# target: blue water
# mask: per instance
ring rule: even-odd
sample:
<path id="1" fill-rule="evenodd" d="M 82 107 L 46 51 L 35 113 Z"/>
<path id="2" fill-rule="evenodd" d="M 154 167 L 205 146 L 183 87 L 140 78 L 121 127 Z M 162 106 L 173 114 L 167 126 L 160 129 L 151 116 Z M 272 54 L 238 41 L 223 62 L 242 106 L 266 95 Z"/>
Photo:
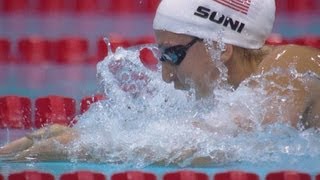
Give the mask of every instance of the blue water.
<path id="1" fill-rule="evenodd" d="M 320 161 L 316 162 L 311 158 L 306 157 L 302 157 L 296 164 L 292 165 L 288 165 L 285 161 L 281 163 L 259 163 L 255 164 L 246 162 L 241 162 L 229 164 L 226 164 L 222 166 L 217 166 L 200 168 L 192 167 L 181 168 L 172 166 L 158 166 L 154 165 L 143 168 L 137 168 L 125 167 L 121 165 L 100 164 L 94 163 L 81 163 L 59 162 L 52 162 L 30 163 L 0 163 L 0 172 L 5 176 L 11 173 L 15 172 L 19 172 L 25 170 L 35 170 L 43 172 L 51 173 L 57 177 L 64 173 L 72 172 L 82 170 L 86 170 L 103 173 L 108 176 L 110 176 L 114 173 L 135 170 L 153 173 L 160 177 L 168 172 L 172 172 L 182 170 L 189 170 L 206 173 L 208 175 L 212 177 L 214 174 L 223 172 L 231 170 L 237 170 L 254 173 L 258 175 L 262 178 L 266 176 L 269 172 L 276 172 L 284 170 L 290 170 L 308 173 L 309 175 L 314 176 L 320 173 L 319 166 L 320 168 Z M 286 158 L 291 158 L 289 157 L 283 157 Z"/>
<path id="2" fill-rule="evenodd" d="M 273 31 L 274 33 L 278 33 L 284 36 L 284 37 L 291 38 L 299 37 L 307 35 L 320 35 L 320 25 L 319 12 L 312 14 L 302 14 L 304 13 L 298 14 L 281 14 L 278 16 L 276 18 Z"/>
<path id="3" fill-rule="evenodd" d="M 0 65 L 0 73 L 1 77 L 0 82 L 0 95 L 14 95 L 25 96 L 34 99 L 42 96 L 53 95 L 59 95 L 71 97 L 75 98 L 78 100 L 82 97 L 86 96 L 91 95 L 97 92 L 96 67 L 95 65 L 88 65 L 84 64 L 80 65 L 29 65 L 23 64 L 25 65 Z"/>

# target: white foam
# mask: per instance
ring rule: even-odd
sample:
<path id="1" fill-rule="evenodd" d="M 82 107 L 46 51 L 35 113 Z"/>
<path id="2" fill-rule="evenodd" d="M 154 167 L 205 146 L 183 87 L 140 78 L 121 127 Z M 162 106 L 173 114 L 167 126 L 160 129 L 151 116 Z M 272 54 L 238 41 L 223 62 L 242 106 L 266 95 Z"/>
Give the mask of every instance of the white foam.
<path id="1" fill-rule="evenodd" d="M 90 160 L 112 163 L 125 162 L 128 166 L 143 167 L 161 161 L 166 164 L 177 163 L 181 166 L 189 166 L 192 160 L 198 157 L 209 157 L 215 162 L 212 164 L 245 161 L 257 162 L 270 161 L 280 161 L 284 154 L 295 157 L 305 155 L 320 156 L 320 147 L 318 142 L 319 134 L 314 133 L 312 129 L 302 132 L 290 127 L 286 124 L 278 123 L 268 126 L 262 126 L 261 122 L 266 114 L 266 109 L 261 107 L 270 102 L 270 96 L 266 96 L 264 89 L 264 84 L 269 83 L 262 75 L 255 76 L 244 82 L 235 90 L 223 86 L 215 88 L 213 97 L 200 101 L 196 101 L 192 91 L 188 92 L 176 90 L 170 85 L 163 82 L 159 71 L 150 71 L 142 66 L 137 49 L 126 50 L 120 48 L 97 65 L 97 75 L 102 89 L 110 99 L 93 104 L 89 110 L 78 118 L 79 122 L 75 126 L 81 133 L 81 137 L 70 145 L 70 158 L 74 161 L 79 160 L 78 153 L 84 148 Z M 121 77 L 125 73 L 129 76 L 134 73 L 149 77 L 146 79 L 142 78 L 136 81 Z M 252 131 L 242 130 L 234 121 L 238 119 L 244 119 L 250 122 L 245 126 Z M 284 73 L 296 73 L 293 68 L 288 71 L 280 69 L 273 69 L 269 74 L 275 73 L 280 76 Z M 135 90 L 125 92 L 120 88 L 123 83 L 136 86 Z M 248 87 L 249 81 L 259 81 L 261 86 L 254 89 Z M 290 103 L 283 97 L 276 97 L 280 99 L 280 104 L 273 104 L 274 108 Z M 297 74 L 292 78 L 302 78 L 307 75 Z M 290 87 L 274 84 L 274 86 L 285 89 Z M 281 111 L 277 118 L 281 119 Z M 109 66 L 113 64 L 118 66 Z"/>

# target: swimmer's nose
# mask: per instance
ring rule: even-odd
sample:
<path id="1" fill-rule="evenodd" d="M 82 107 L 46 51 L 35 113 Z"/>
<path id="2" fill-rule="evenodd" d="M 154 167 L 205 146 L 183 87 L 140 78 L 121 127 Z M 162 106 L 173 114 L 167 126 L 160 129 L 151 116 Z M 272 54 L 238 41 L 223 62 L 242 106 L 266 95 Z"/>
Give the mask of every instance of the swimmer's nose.
<path id="1" fill-rule="evenodd" d="M 169 63 L 163 62 L 162 65 L 162 77 L 163 81 L 167 82 L 165 83 L 170 83 L 174 80 L 175 76 L 174 68 Z"/>

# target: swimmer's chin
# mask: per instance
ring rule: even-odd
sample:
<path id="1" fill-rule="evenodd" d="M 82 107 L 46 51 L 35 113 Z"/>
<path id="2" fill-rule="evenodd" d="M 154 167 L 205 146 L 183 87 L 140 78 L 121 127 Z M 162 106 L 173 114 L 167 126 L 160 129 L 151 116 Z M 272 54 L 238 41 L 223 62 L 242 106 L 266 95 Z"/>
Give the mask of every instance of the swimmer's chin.
<path id="1" fill-rule="evenodd" d="M 207 99 L 208 97 L 212 97 L 213 95 L 212 91 L 209 89 L 201 89 L 193 88 L 192 86 L 184 84 L 178 83 L 174 83 L 174 88 L 178 90 L 186 91 L 195 90 L 195 96 L 197 100 L 203 99 Z"/>
<path id="2" fill-rule="evenodd" d="M 191 89 L 190 86 L 180 84 L 176 83 L 174 83 L 174 87 L 175 89 L 187 91 Z"/>

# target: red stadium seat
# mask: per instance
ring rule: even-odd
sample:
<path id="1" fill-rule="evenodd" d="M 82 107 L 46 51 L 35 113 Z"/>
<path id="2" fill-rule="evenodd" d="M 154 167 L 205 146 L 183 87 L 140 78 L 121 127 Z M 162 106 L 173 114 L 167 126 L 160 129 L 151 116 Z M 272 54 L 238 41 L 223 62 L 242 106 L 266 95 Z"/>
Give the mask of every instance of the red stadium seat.
<path id="1" fill-rule="evenodd" d="M 239 171 L 230 171 L 228 172 L 218 173 L 214 175 L 214 180 L 259 180 L 259 176 L 257 174 L 245 172 Z"/>
<path id="2" fill-rule="evenodd" d="M 68 173 L 63 174 L 60 176 L 60 180 L 106 180 L 106 178 L 104 174 L 95 172 L 85 171 L 76 171 L 78 172 Z"/>
<path id="3" fill-rule="evenodd" d="M 319 2 L 316 0 L 302 0 L 304 1 L 298 0 L 276 0 L 277 13 L 304 13 L 312 11 L 318 11 L 318 10 L 320 6 Z"/>
<path id="4" fill-rule="evenodd" d="M 0 97 L 0 128 L 10 128 L 27 129 L 31 128 L 31 116 L 32 118 L 31 109 L 31 101 L 29 98 L 16 96 L 4 96 Z"/>
<path id="5" fill-rule="evenodd" d="M 75 0 L 75 9 L 77 13 L 86 13 L 91 12 L 89 13 L 96 12 L 98 11 L 98 5 L 99 7 L 98 0 Z"/>
<path id="6" fill-rule="evenodd" d="M 276 2 L 276 12 L 279 13 L 287 13 L 287 0 L 278 0 L 274 1 Z"/>
<path id="7" fill-rule="evenodd" d="M 281 45 L 288 44 L 289 42 L 288 40 L 283 37 L 279 34 L 271 34 L 266 41 L 266 44 L 275 45 Z"/>
<path id="8" fill-rule="evenodd" d="M 114 53 L 115 51 L 118 47 L 120 47 L 127 48 L 131 46 L 132 44 L 132 39 L 126 38 L 116 34 L 112 34 L 109 36 L 109 40 L 111 44 L 111 49 Z"/>
<path id="9" fill-rule="evenodd" d="M 54 176 L 51 174 L 42 172 L 34 171 L 23 171 L 25 172 L 13 173 L 8 176 L 8 180 L 54 180 Z"/>
<path id="10" fill-rule="evenodd" d="M 309 46 L 313 47 L 318 48 L 320 49 L 320 36 L 309 36 L 307 37 L 303 37 L 297 38 L 292 40 L 292 43 L 295 44 Z"/>
<path id="11" fill-rule="evenodd" d="M 163 178 L 163 180 L 209 180 L 209 178 L 207 174 L 199 172 L 191 171 L 177 171 L 179 172 L 166 173 Z"/>
<path id="12" fill-rule="evenodd" d="M 266 176 L 266 180 L 311 180 L 311 176 L 308 174 L 299 172 L 291 171 L 281 171 L 283 172 L 278 172 L 270 173 Z"/>
<path id="13" fill-rule="evenodd" d="M 104 38 L 100 38 L 97 43 L 97 61 L 101 61 L 102 60 L 108 55 L 108 51 L 107 46 L 104 40 L 102 39 Z"/>
<path id="14" fill-rule="evenodd" d="M 157 8 L 160 2 L 160 0 L 144 0 L 144 3 L 146 3 L 146 7 L 145 12 L 153 14 L 155 14 Z"/>
<path id="15" fill-rule="evenodd" d="M 142 12 L 143 7 L 140 0 L 129 0 L 131 1 L 125 0 L 111 0 L 109 1 L 110 5 L 108 9 L 108 12 L 111 12 L 113 14 L 130 14 L 135 13 Z"/>
<path id="16" fill-rule="evenodd" d="M 101 94 L 96 94 L 98 95 L 85 97 L 81 100 L 80 108 L 80 112 L 83 113 L 87 111 L 90 107 L 91 104 L 96 102 L 102 100 L 106 99 L 106 96 Z"/>
<path id="17" fill-rule="evenodd" d="M 73 122 L 74 124 L 74 118 L 76 114 L 76 101 L 72 98 L 65 97 L 59 96 L 46 96 L 48 97 L 43 97 L 36 99 L 35 106 L 35 126 L 36 128 L 40 128 L 48 124 L 53 124 L 72 125 Z"/>
<path id="18" fill-rule="evenodd" d="M 24 62 L 31 63 L 47 63 L 52 59 L 51 52 L 52 49 L 51 42 L 47 39 L 39 37 L 30 37 L 28 38 L 24 38 L 19 40 L 18 45 L 20 56 L 20 57 Z"/>
<path id="19" fill-rule="evenodd" d="M 144 49 L 140 50 L 140 56 L 139 56 L 142 63 L 148 68 L 152 70 L 157 70 L 158 59 L 157 61 L 157 59 L 151 50 L 147 48 L 142 48 Z"/>
<path id="20" fill-rule="evenodd" d="M 138 171 L 127 171 L 129 172 L 116 173 L 111 176 L 111 180 L 156 180 L 156 175 L 155 175 L 151 173 L 142 172 Z"/>
<path id="21" fill-rule="evenodd" d="M 27 0 L 1 0 L 3 1 L 2 8 L 5 13 L 14 13 L 21 12 L 27 10 L 29 5 L 29 1 Z"/>
<path id="22" fill-rule="evenodd" d="M 291 13 L 307 12 L 311 11 L 318 10 L 319 7 L 317 7 L 316 0 L 287 0 L 287 11 Z"/>
<path id="23" fill-rule="evenodd" d="M 315 178 L 315 180 L 320 180 L 320 174 L 318 174 Z"/>
<path id="24" fill-rule="evenodd" d="M 55 44 L 55 51 L 53 52 L 57 55 L 54 58 L 58 64 L 79 64 L 83 63 L 88 60 L 89 43 L 87 39 L 79 37 L 68 37 L 70 38 L 66 38 L 58 39 L 56 43 Z"/>
<path id="25" fill-rule="evenodd" d="M 58 13 L 66 11 L 66 5 L 65 3 L 69 1 L 61 0 L 37 0 L 37 8 L 38 12 L 44 13 L 45 14 Z"/>
<path id="26" fill-rule="evenodd" d="M 137 45 L 148 44 L 152 44 L 156 42 L 155 37 L 153 36 L 143 36 L 145 37 L 141 37 L 133 39 L 132 45 Z"/>
<path id="27" fill-rule="evenodd" d="M 4 178 L 0 173 L 0 180 L 4 180 Z"/>
<path id="28" fill-rule="evenodd" d="M 4 38 L 0 38 L 0 64 L 3 63 L 7 63 L 9 61 L 10 49 L 11 48 L 9 40 Z"/>
<path id="29" fill-rule="evenodd" d="M 293 44 L 304 46 L 305 44 L 305 38 L 303 37 L 299 37 L 301 38 L 295 38 L 291 39 L 290 43 L 291 42 Z"/>
<path id="30" fill-rule="evenodd" d="M 320 36 L 316 37 L 305 38 L 305 45 L 314 47 L 320 49 Z"/>

